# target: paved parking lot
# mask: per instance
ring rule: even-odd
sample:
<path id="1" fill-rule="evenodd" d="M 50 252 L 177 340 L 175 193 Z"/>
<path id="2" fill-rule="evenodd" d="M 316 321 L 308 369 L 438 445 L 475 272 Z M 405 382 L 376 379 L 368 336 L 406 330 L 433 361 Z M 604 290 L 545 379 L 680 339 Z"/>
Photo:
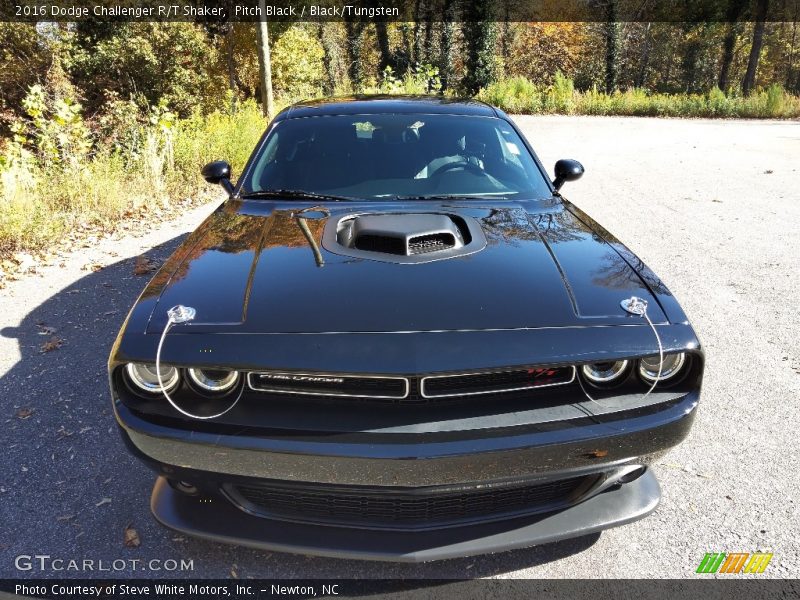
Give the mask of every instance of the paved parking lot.
<path id="1" fill-rule="evenodd" d="M 798 495 L 800 397 L 800 122 L 723 121 L 572 117 L 520 117 L 516 119 L 549 169 L 559 157 L 579 158 L 587 169 L 583 180 L 565 186 L 564 193 L 638 253 L 667 283 L 691 318 L 708 356 L 701 409 L 690 438 L 655 467 L 664 492 L 657 512 L 643 521 L 598 535 L 508 553 L 420 565 L 379 564 L 267 553 L 190 539 L 165 530 L 150 517 L 148 503 L 153 475 L 126 452 L 115 430 L 107 392 L 105 363 L 114 334 L 147 279 L 133 274 L 133 258 L 143 252 L 155 260 L 163 260 L 212 208 L 202 207 L 144 236 L 105 240 L 0 290 L 0 424 L 4 451 L 0 473 L 0 577 L 36 576 L 259 577 L 691 577 L 704 552 L 775 552 L 765 576 L 797 577 L 800 573 Z M 36 554 L 128 565 L 120 572 L 17 571 L 15 556 Z M 123 531 L 128 525 L 136 530 L 142 543 L 137 549 L 123 546 Z M 192 571 L 166 571 L 165 560 L 192 559 Z M 51 333 L 64 341 L 53 352 L 39 353 Z M 131 558 L 141 567 L 156 558 L 149 571 L 131 570 Z"/>

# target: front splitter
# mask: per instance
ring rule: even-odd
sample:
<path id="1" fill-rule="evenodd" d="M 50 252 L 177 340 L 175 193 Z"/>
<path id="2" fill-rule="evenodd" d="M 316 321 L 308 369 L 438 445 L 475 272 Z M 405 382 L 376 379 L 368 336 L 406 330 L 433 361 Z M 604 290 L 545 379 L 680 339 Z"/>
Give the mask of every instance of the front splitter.
<path id="1" fill-rule="evenodd" d="M 644 474 L 632 482 L 610 489 L 567 509 L 551 513 L 476 525 L 414 532 L 361 529 L 287 522 L 250 515 L 225 500 L 210 500 L 184 495 L 174 490 L 162 476 L 157 479 L 151 498 L 151 510 L 158 521 L 167 527 L 186 534 L 216 541 L 274 551 L 343 558 L 417 563 L 517 549 L 585 535 L 641 519 L 653 511 L 660 501 L 660 487 L 652 471 L 648 468 Z"/>

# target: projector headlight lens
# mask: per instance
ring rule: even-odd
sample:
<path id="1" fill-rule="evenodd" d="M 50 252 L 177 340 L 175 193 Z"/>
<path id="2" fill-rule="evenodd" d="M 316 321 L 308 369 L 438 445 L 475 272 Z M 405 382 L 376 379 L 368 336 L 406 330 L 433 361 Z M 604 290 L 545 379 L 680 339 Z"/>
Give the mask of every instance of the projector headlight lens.
<path id="1" fill-rule="evenodd" d="M 585 379 L 594 384 L 602 385 L 612 383 L 620 379 L 626 372 L 628 364 L 627 360 L 611 361 L 588 364 L 582 366 L 582 373 Z"/>
<path id="2" fill-rule="evenodd" d="M 661 373 L 659 378 L 659 356 L 643 358 L 639 360 L 639 375 L 646 381 L 651 383 L 655 381 L 665 381 L 673 378 L 680 373 L 686 361 L 686 357 L 685 353 L 678 353 L 664 355 L 661 365 Z"/>
<path id="3" fill-rule="evenodd" d="M 129 381 L 142 391 L 152 394 L 156 394 L 161 392 L 161 387 L 159 383 L 157 372 L 154 364 L 127 363 L 125 370 Z M 169 392 L 176 388 L 179 382 L 179 371 L 174 367 L 161 365 L 161 379 L 165 389 Z"/>
<path id="4" fill-rule="evenodd" d="M 233 388 L 237 383 L 239 379 L 239 371 L 234 371 L 211 369 L 187 369 L 188 379 L 201 390 L 214 393 L 220 393 L 225 392 Z"/>

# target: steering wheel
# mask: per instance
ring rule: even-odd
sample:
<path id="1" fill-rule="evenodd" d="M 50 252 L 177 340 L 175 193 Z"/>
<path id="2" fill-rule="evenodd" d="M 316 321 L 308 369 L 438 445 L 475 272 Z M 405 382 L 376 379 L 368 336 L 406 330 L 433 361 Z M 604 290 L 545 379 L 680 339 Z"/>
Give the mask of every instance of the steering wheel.
<path id="1" fill-rule="evenodd" d="M 454 169 L 464 169 L 478 175 L 485 176 L 487 175 L 484 170 L 474 163 L 467 161 L 458 161 L 454 162 L 449 162 L 439 167 L 431 173 L 431 177 L 435 177 Z"/>

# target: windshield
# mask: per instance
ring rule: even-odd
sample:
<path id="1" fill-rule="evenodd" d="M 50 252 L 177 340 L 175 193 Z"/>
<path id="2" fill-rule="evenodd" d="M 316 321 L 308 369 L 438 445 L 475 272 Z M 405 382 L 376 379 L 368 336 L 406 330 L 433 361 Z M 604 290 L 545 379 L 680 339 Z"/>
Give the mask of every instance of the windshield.
<path id="1" fill-rule="evenodd" d="M 243 183 L 242 194 L 268 195 L 270 191 L 292 191 L 344 198 L 375 200 L 399 198 L 458 197 L 529 199 L 551 196 L 550 189 L 529 152 L 513 128 L 500 118 L 452 115 L 402 114 L 373 114 L 369 115 L 342 115 L 289 119 L 279 122 L 270 134 Z"/>

